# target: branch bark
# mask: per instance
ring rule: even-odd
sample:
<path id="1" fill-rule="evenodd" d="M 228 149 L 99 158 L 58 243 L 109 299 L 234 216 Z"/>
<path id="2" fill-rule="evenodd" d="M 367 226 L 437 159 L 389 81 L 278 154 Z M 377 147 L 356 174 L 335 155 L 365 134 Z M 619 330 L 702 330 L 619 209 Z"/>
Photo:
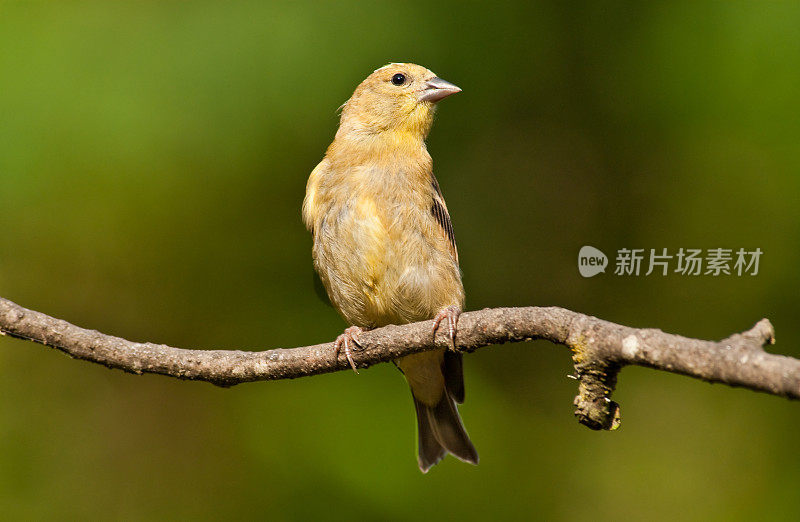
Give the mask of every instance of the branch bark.
<path id="1" fill-rule="evenodd" d="M 766 318 L 750 329 L 717 342 L 687 338 L 653 329 L 636 329 L 557 307 L 487 308 L 461 314 L 456 342 L 460 351 L 469 352 L 489 345 L 543 339 L 570 348 L 579 383 L 575 415 L 581 423 L 593 429 L 615 429 L 619 424 L 619 405 L 611 400 L 619 372 L 624 366 L 635 365 L 681 374 L 714 383 L 720 383 L 800 400 L 800 360 L 764 352 L 763 345 L 774 344 L 774 329 Z M 76 358 L 137 374 L 152 373 L 183 379 L 205 381 L 224 387 L 246 382 L 295 378 L 349 369 L 344 353 L 336 354 L 331 343 L 285 349 L 258 351 L 181 349 L 159 344 L 134 342 L 79 327 L 0 298 L 0 333 L 50 346 Z M 444 331 L 432 336 L 432 320 L 399 326 L 388 326 L 364 333 L 359 338 L 361 348 L 352 353 L 356 366 L 364 368 L 417 352 L 450 346 Z"/>

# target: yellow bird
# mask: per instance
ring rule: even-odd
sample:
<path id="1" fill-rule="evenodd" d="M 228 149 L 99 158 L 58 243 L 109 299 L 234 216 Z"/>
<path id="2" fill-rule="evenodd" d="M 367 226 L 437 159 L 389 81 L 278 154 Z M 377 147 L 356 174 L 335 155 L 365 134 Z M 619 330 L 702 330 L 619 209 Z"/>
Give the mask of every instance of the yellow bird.
<path id="1" fill-rule="evenodd" d="M 458 318 L 465 301 L 452 224 L 438 183 L 432 172 L 432 160 L 425 145 L 437 101 L 462 90 L 421 66 L 408 63 L 392 63 L 375 71 L 359 85 L 342 109 L 339 128 L 324 157 L 309 176 L 302 213 L 305 224 L 313 235 L 313 262 L 333 305 L 351 326 L 334 342 L 338 354 L 342 346 L 354 371 L 351 348 L 362 331 L 386 325 L 435 319 L 433 334 L 445 320 L 453 348 Z M 449 452 L 464 461 L 478 464 L 478 455 L 461 422 L 456 405 L 464 400 L 462 356 L 454 350 L 431 350 L 395 360 L 410 385 L 418 420 L 418 464 L 425 473 Z"/>

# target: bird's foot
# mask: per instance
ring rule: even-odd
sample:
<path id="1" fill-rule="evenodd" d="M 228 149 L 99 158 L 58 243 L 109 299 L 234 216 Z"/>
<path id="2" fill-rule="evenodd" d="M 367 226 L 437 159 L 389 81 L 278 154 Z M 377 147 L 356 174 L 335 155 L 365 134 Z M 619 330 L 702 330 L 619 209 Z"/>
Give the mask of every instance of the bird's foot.
<path id="1" fill-rule="evenodd" d="M 357 338 L 364 331 L 362 328 L 355 326 L 350 326 L 342 334 L 338 336 L 334 343 L 335 353 L 337 359 L 343 346 L 347 360 L 356 374 L 359 373 L 353 360 L 351 352 L 351 342 L 355 347 L 360 347 Z"/>
<path id="2" fill-rule="evenodd" d="M 434 318 L 433 335 L 435 340 L 436 333 L 442 321 L 447 320 L 448 328 L 448 334 L 452 350 L 456 352 L 455 338 L 457 331 L 457 325 L 461 310 L 458 306 L 453 305 L 445 308 L 438 312 Z"/>

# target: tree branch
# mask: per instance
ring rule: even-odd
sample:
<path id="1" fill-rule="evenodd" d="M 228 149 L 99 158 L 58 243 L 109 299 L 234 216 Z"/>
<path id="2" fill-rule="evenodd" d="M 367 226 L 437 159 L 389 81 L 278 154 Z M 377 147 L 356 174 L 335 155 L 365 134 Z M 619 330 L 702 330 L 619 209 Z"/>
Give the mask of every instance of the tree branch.
<path id="1" fill-rule="evenodd" d="M 766 353 L 762 346 L 774 343 L 774 329 L 766 318 L 747 331 L 716 342 L 686 338 L 653 329 L 632 328 L 557 307 L 526 307 L 487 309 L 461 314 L 456 342 L 460 351 L 469 352 L 488 345 L 544 339 L 570 348 L 579 384 L 575 415 L 581 423 L 593 429 L 615 429 L 619 424 L 619 406 L 610 399 L 620 370 L 626 365 L 636 365 L 681 374 L 714 383 L 722 383 L 800 400 L 800 359 Z M 57 348 L 72 357 L 138 374 L 153 373 L 184 379 L 206 381 L 223 387 L 246 382 L 295 378 L 349 369 L 344 353 L 336 356 L 332 343 L 257 352 L 230 350 L 196 350 L 175 348 L 164 345 L 134 342 L 79 327 L 0 298 L 0 333 Z M 356 365 L 362 368 L 421 351 L 449 347 L 443 331 L 432 337 L 432 320 L 399 326 L 388 326 L 364 333 L 358 338 L 361 346 L 353 355 Z"/>

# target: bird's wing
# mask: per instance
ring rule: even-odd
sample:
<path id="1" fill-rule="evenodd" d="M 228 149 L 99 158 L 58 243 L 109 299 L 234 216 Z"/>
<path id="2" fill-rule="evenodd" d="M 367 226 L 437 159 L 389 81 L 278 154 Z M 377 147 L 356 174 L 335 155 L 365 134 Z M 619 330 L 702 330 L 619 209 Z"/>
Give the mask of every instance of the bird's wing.
<path id="1" fill-rule="evenodd" d="M 320 181 L 320 179 L 328 169 L 329 163 L 328 159 L 323 159 L 312 171 L 307 182 L 306 193 L 303 204 L 302 211 L 303 220 L 306 226 L 311 233 L 313 238 L 315 232 L 315 223 L 319 208 L 319 203 L 317 200 L 317 192 Z"/>
<path id="2" fill-rule="evenodd" d="M 439 184 L 435 177 L 431 172 L 431 182 L 433 189 L 433 199 L 431 209 L 432 214 L 449 244 L 449 250 L 455 261 L 458 265 L 458 255 L 453 227 Z"/>

